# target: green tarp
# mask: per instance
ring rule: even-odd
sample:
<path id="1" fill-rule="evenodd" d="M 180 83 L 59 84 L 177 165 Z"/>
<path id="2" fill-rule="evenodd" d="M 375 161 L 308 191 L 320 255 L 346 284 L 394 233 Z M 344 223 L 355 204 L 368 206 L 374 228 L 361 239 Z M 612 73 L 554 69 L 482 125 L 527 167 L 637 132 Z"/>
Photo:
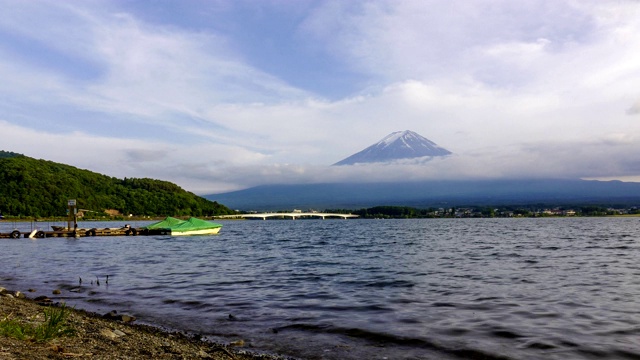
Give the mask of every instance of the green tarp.
<path id="1" fill-rule="evenodd" d="M 156 223 L 151 224 L 144 227 L 146 229 L 169 229 L 186 221 L 175 218 L 171 217 L 166 217 L 165 219 Z"/>
<path id="2" fill-rule="evenodd" d="M 207 221 L 199 219 L 192 217 L 187 220 L 183 220 L 171 217 L 167 217 L 163 220 L 149 225 L 143 228 L 151 230 L 154 229 L 168 229 L 175 232 L 181 232 L 199 230 L 210 229 L 220 227 L 223 225 L 221 224 Z"/>

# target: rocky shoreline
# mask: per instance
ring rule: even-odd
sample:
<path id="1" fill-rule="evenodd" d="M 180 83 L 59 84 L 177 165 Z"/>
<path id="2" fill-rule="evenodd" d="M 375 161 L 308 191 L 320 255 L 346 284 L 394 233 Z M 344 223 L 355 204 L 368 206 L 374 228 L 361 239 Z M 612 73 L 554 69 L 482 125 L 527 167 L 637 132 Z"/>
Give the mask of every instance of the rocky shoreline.
<path id="1" fill-rule="evenodd" d="M 39 342 L 0 335 L 0 359 L 58 359 L 85 358 L 109 360 L 114 359 L 196 359 L 233 360 L 284 360 L 288 358 L 266 354 L 253 353 L 242 349 L 243 342 L 239 341 L 227 345 L 214 343 L 202 340 L 199 336 L 186 334 L 181 332 L 170 332 L 152 326 L 135 324 L 135 318 L 114 312 L 102 315 L 75 309 L 69 309 L 69 315 L 65 323 L 74 331 L 71 335 L 58 337 L 45 342 Z M 45 323 L 44 309 L 51 306 L 60 306 L 44 295 L 31 299 L 21 292 L 9 290 L 0 287 L 0 321 L 7 319 L 26 324 Z"/>

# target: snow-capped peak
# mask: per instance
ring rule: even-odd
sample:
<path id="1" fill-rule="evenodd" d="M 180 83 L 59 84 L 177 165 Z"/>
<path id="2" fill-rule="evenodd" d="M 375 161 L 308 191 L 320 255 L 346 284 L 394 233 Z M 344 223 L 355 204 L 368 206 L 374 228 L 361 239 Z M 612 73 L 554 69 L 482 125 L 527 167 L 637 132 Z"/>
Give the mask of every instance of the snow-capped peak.
<path id="1" fill-rule="evenodd" d="M 451 154 L 451 152 L 439 146 L 433 142 L 410 130 L 405 130 L 391 133 L 375 144 L 333 165 L 348 165 L 358 163 L 387 162 L 396 160 L 423 157 L 445 156 Z"/>
<path id="2" fill-rule="evenodd" d="M 411 133 L 411 131 L 407 130 L 403 131 L 400 131 L 394 132 L 388 135 L 379 142 L 378 143 L 378 144 L 382 144 L 389 145 L 401 138 L 405 137 L 407 133 Z"/>

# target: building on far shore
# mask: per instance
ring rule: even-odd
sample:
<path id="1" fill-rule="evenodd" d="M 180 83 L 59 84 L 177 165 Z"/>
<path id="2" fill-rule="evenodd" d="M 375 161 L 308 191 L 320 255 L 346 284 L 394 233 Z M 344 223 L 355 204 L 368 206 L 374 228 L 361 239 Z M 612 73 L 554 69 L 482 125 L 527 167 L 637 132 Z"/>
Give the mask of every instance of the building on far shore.
<path id="1" fill-rule="evenodd" d="M 107 209 L 103 211 L 110 216 L 119 216 L 120 214 L 121 213 L 117 210 L 113 209 Z"/>

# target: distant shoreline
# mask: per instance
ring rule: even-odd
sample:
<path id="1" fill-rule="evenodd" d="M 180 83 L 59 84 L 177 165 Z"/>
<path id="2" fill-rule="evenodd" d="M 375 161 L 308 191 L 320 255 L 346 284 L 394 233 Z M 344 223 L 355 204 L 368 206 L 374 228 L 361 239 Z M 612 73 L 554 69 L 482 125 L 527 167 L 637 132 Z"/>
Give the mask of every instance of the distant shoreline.
<path id="1" fill-rule="evenodd" d="M 127 217 L 107 219 L 102 218 L 98 219 L 78 219 L 77 221 L 78 223 L 85 222 L 115 222 L 120 221 L 124 222 L 131 221 L 129 222 L 138 221 L 136 222 L 145 221 L 154 221 L 161 220 L 165 218 L 165 216 L 141 217 L 132 216 L 134 217 Z M 59 222 L 57 223 L 69 221 L 66 217 L 46 217 L 40 218 L 18 217 L 9 217 L 5 216 L 0 222 Z M 214 217 L 208 216 L 203 216 L 198 218 L 207 219 L 211 219 Z M 178 218 L 187 218 L 190 216 L 171 216 Z"/>
<path id="2" fill-rule="evenodd" d="M 388 219 L 467 219 L 471 218 L 480 219 L 486 219 L 509 218 L 513 219 L 532 218 L 538 219 L 553 218 L 592 218 L 596 217 L 603 218 L 629 218 L 640 217 L 640 214 L 615 214 L 613 215 L 556 215 L 534 216 L 510 216 L 478 217 L 453 217 L 455 216 L 441 217 L 437 216 L 431 217 L 388 217 Z M 15 219 L 9 218 L 0 219 L 0 223 L 44 223 L 48 222 L 55 223 L 66 223 L 68 219 L 33 219 L 17 218 Z M 128 222 L 155 221 L 164 219 L 164 217 L 154 217 L 150 218 L 134 218 L 122 220 L 105 219 L 99 220 L 78 220 L 78 224 L 85 222 Z M 242 218 L 225 218 L 221 219 L 213 217 L 206 220 L 227 221 L 259 221 L 257 220 L 249 220 Z M 268 221 L 276 221 L 281 220 L 290 221 L 290 219 L 272 218 Z M 362 217 L 358 220 L 375 219 L 380 219 L 373 217 Z M 305 218 L 297 220 L 319 220 L 317 219 L 310 219 Z"/>

